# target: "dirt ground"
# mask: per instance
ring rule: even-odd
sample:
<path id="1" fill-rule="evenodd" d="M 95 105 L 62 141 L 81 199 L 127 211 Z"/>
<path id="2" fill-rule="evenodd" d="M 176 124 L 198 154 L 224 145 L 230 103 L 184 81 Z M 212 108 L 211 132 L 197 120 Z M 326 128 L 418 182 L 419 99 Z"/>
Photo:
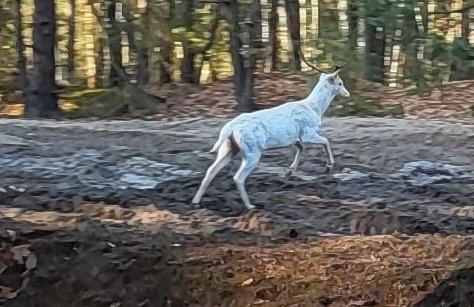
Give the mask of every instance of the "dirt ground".
<path id="1" fill-rule="evenodd" d="M 208 190 L 199 208 L 189 203 L 213 157 L 208 152 L 225 120 L 197 118 L 175 122 L 129 121 L 30 121 L 3 119 L 0 123 L 0 306 L 365 306 L 471 306 L 474 302 L 474 126 L 421 120 L 378 118 L 325 118 L 322 134 L 330 139 L 337 165 L 332 175 L 323 174 L 325 161 L 324 151 L 317 147 L 308 149 L 303 156 L 299 174 L 289 179 L 282 176 L 294 153 L 294 148 L 266 151 L 259 168 L 247 181 L 250 198 L 260 209 L 246 212 L 231 179 L 238 165 L 238 159 L 220 173 Z"/>

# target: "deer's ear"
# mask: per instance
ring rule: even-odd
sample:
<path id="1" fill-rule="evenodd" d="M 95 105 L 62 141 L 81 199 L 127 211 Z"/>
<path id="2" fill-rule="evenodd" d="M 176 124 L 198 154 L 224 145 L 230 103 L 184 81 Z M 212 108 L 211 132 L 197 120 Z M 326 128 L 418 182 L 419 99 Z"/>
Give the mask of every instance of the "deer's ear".
<path id="1" fill-rule="evenodd" d="M 335 79 L 337 75 L 338 74 L 331 74 L 327 79 L 330 84 L 335 84 Z"/>

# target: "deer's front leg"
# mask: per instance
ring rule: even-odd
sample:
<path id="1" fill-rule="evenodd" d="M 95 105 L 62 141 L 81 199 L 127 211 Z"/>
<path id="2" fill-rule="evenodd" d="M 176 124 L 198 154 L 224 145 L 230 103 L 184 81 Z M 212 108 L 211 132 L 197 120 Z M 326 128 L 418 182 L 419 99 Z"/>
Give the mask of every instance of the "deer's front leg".
<path id="1" fill-rule="evenodd" d="M 294 175 L 296 171 L 298 168 L 301 155 L 302 151 L 303 153 L 304 148 L 301 142 L 299 141 L 298 140 L 295 144 L 295 145 L 297 149 L 295 156 L 292 163 L 285 173 L 285 177 L 288 178 Z"/>
<path id="2" fill-rule="evenodd" d="M 326 167 L 325 173 L 329 173 L 331 172 L 333 168 L 335 163 L 331 149 L 329 142 L 327 138 L 323 137 L 316 133 L 312 136 L 312 138 L 306 141 L 309 143 L 318 144 L 323 145 L 324 149 L 325 149 L 328 160 Z"/>

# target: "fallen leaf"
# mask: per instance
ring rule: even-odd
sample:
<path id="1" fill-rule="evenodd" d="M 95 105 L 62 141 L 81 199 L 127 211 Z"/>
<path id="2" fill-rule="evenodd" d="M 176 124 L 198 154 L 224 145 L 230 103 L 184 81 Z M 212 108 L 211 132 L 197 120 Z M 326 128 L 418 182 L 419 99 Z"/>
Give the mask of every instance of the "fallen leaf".
<path id="1" fill-rule="evenodd" d="M 126 263 L 119 266 L 118 269 L 118 270 L 123 271 L 128 269 L 137 261 L 135 260 L 137 259 L 133 258 L 131 259 L 127 262 Z"/>
<path id="2" fill-rule="evenodd" d="M 243 286 L 249 285 L 253 283 L 254 279 L 253 281 L 253 278 L 250 278 L 245 280 L 240 284 Z"/>
<path id="3" fill-rule="evenodd" d="M 349 302 L 349 306 L 373 306 L 377 305 L 377 303 L 376 301 L 372 299 L 373 300 L 362 300 L 354 301 L 354 300 Z"/>
<path id="4" fill-rule="evenodd" d="M 23 279 L 21 287 L 17 290 L 17 292 L 25 290 L 30 280 L 30 278 L 28 277 L 24 279 Z"/>
<path id="5" fill-rule="evenodd" d="M 6 231 L 9 236 L 11 241 L 16 241 L 17 235 L 15 231 L 11 230 L 6 230 Z"/>
<path id="6" fill-rule="evenodd" d="M 0 299 L 4 298 L 5 299 L 10 299 L 16 297 L 17 293 L 15 292 L 13 288 L 8 287 L 4 286 L 0 286 Z"/>
<path id="7" fill-rule="evenodd" d="M 13 259 L 19 263 L 19 264 L 23 264 L 24 262 L 23 258 L 26 257 L 24 258 L 28 257 L 31 252 L 29 250 L 29 244 L 24 244 L 26 245 L 21 245 L 15 246 L 10 248 L 10 250 L 13 254 Z"/>
<path id="8" fill-rule="evenodd" d="M 0 263 L 0 276 L 8 267 L 6 264 Z"/>
<path id="9" fill-rule="evenodd" d="M 30 253 L 28 256 L 28 258 L 25 264 L 27 270 L 29 271 L 35 268 L 36 268 L 37 262 L 37 258 L 34 253 Z"/>

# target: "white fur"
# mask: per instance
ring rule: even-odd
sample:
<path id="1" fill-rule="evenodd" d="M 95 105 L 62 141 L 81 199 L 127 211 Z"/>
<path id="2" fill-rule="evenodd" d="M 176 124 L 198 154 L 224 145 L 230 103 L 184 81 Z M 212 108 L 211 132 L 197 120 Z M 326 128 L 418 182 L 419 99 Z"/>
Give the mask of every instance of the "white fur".
<path id="1" fill-rule="evenodd" d="M 328 172 L 333 168 L 334 161 L 328 140 L 318 134 L 323 116 L 330 104 L 336 96 L 350 97 L 350 93 L 345 88 L 337 72 L 330 74 L 321 74 L 319 81 L 309 95 L 303 100 L 286 103 L 276 107 L 251 113 L 245 113 L 238 116 L 229 122 L 221 129 L 219 138 L 210 152 L 217 152 L 216 160 L 208 169 L 199 189 L 192 201 L 196 204 L 200 202 L 205 190 L 218 172 L 231 161 L 234 154 L 240 150 L 242 154 L 242 164 L 233 178 L 240 192 L 245 206 L 249 209 L 255 208 L 250 202 L 244 186 L 245 180 L 258 164 L 262 150 L 266 149 L 293 145 L 297 145 L 297 153 L 287 173 L 288 176 L 297 170 L 301 153 L 303 149 L 302 143 L 317 144 L 323 145 L 329 158 L 326 168 Z"/>

